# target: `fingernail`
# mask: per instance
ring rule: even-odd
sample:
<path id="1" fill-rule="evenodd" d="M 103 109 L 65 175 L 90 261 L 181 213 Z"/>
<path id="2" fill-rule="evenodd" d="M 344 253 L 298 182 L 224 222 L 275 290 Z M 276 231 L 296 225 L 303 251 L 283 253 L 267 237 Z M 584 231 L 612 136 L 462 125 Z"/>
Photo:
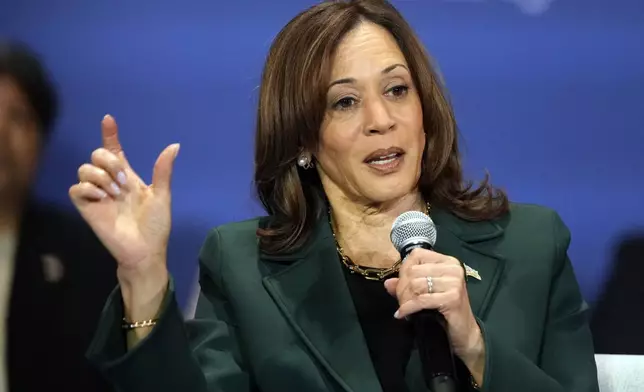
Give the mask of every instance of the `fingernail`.
<path id="1" fill-rule="evenodd" d="M 109 114 L 106 114 L 103 119 L 103 120 L 107 119 L 111 117 Z"/>
<path id="2" fill-rule="evenodd" d="M 111 187 L 115 195 L 119 195 L 121 192 L 120 188 L 119 187 L 115 182 L 111 183 Z"/>
<path id="3" fill-rule="evenodd" d="M 122 185 L 125 185 L 126 183 L 126 176 L 124 172 L 123 171 L 119 171 L 121 172 L 118 172 L 117 177 L 118 182 Z"/>
<path id="4" fill-rule="evenodd" d="M 180 148 L 180 144 L 177 143 L 176 146 L 177 146 L 175 150 L 174 156 L 176 159 L 177 154 L 178 155 Z"/>
<path id="5" fill-rule="evenodd" d="M 394 318 L 398 319 L 400 318 L 399 315 L 399 311 L 396 311 L 394 314 Z"/>
<path id="6" fill-rule="evenodd" d="M 96 192 L 96 197 L 99 199 L 105 199 L 103 198 L 107 197 L 107 193 L 101 189 L 97 189 Z"/>

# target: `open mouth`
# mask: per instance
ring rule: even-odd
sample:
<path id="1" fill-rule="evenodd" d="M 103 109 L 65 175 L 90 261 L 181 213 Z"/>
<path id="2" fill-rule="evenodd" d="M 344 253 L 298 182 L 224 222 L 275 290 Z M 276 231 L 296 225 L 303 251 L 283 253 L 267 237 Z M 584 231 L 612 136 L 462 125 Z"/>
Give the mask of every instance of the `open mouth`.
<path id="1" fill-rule="evenodd" d="M 397 159 L 403 155 L 400 153 L 392 153 L 390 154 L 389 154 L 370 159 L 367 160 L 366 163 L 374 165 L 381 165 L 383 166 L 392 163 Z"/>
<path id="2" fill-rule="evenodd" d="M 405 152 L 400 148 L 396 147 L 392 147 L 387 149 L 383 149 L 375 151 L 365 158 L 364 162 L 370 167 L 382 173 L 390 173 L 396 170 L 402 162 Z"/>

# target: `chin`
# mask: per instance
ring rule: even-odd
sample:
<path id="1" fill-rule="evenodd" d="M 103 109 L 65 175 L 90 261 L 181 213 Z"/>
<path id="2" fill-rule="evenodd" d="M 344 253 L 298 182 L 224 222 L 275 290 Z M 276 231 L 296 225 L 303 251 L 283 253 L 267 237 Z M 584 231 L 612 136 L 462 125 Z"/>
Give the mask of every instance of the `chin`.
<path id="1" fill-rule="evenodd" d="M 364 178 L 360 193 L 373 203 L 385 203 L 395 201 L 413 193 L 416 188 L 417 179 L 409 176 L 406 176 L 409 178 Z M 367 184 L 366 180 L 371 180 Z"/>

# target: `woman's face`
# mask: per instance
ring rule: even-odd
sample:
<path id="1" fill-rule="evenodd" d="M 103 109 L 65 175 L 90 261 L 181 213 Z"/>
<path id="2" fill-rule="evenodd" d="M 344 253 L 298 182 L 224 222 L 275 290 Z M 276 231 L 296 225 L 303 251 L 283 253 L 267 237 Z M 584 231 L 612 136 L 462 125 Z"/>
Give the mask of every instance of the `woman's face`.
<path id="1" fill-rule="evenodd" d="M 327 110 L 321 129 L 319 150 L 315 153 L 318 169 L 325 191 L 329 197 L 340 196 L 359 203 L 376 204 L 391 202 L 404 196 L 415 190 L 419 178 L 425 141 L 421 103 L 406 61 L 395 40 L 386 30 L 375 24 L 363 22 L 345 37 L 338 47 L 333 62 L 331 79 L 327 95 Z"/>

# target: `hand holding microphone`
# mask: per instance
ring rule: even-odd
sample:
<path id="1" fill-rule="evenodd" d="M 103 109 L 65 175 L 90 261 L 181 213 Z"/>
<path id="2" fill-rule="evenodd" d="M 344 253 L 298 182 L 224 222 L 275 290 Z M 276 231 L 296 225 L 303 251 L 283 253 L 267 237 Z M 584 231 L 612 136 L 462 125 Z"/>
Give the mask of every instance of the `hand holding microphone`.
<path id="1" fill-rule="evenodd" d="M 459 260 L 430 250 L 417 248 L 412 251 L 401 268 L 398 278 L 393 278 L 386 281 L 385 285 L 389 293 L 398 298 L 400 305 L 396 318 L 403 318 L 424 309 L 436 309 L 444 316 L 447 322 L 449 335 L 455 354 L 464 360 L 473 354 L 478 353 L 478 348 L 481 342 L 481 332 L 471 310 L 465 283 L 464 272 Z M 428 292 L 431 284 L 432 290 Z"/>
<path id="2" fill-rule="evenodd" d="M 400 306 L 394 317 L 400 318 L 413 317 L 418 313 L 441 312 L 433 318 L 438 322 L 431 325 L 432 330 L 425 339 L 419 335 L 419 346 L 425 340 L 434 346 L 434 351 L 440 350 L 441 329 L 435 324 L 442 323 L 447 335 L 446 343 L 465 364 L 477 381 L 482 379 L 484 356 L 484 344 L 479 326 L 472 312 L 466 286 L 464 267 L 460 261 L 453 257 L 441 254 L 431 250 L 436 240 L 436 231 L 433 223 L 427 215 L 415 211 L 403 214 L 397 219 L 392 232 L 392 241 L 405 259 L 400 269 L 398 278 L 387 279 L 384 286 L 390 294 L 398 299 Z M 429 352 L 429 356 L 446 357 L 446 352 L 433 353 Z M 429 358 L 428 362 L 432 362 L 436 358 Z"/>

